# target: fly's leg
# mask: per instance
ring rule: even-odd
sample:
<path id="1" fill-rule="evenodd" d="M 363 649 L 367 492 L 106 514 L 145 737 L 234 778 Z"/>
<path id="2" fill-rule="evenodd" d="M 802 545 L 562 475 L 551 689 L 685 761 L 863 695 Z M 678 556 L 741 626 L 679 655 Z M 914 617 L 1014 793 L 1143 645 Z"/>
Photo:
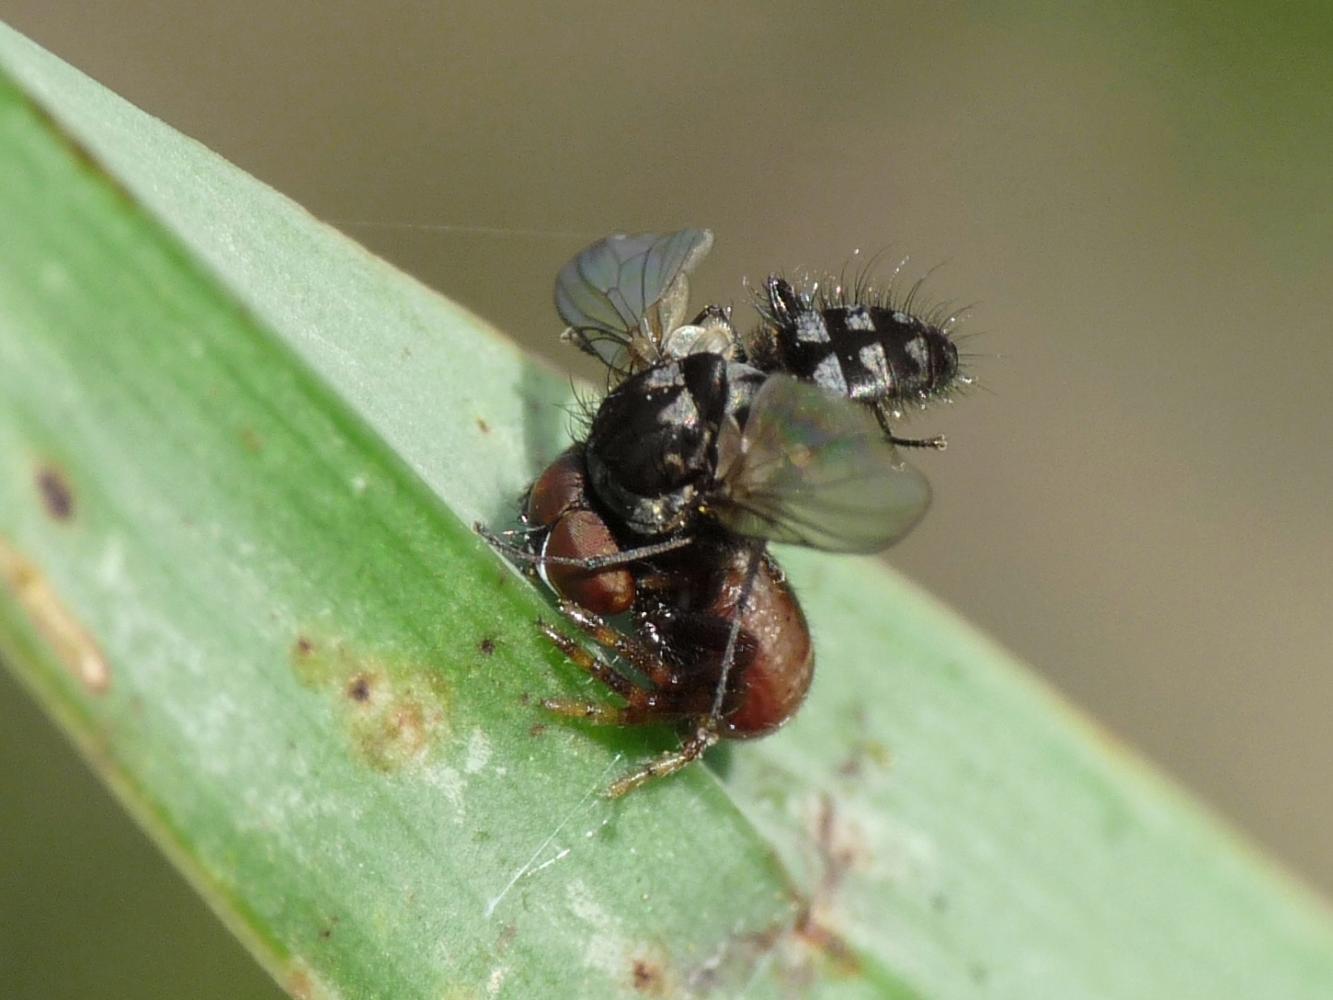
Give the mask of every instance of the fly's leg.
<path id="1" fill-rule="evenodd" d="M 943 451 L 947 446 L 947 439 L 943 436 L 936 436 L 929 438 L 903 438 L 894 434 L 889 422 L 891 415 L 889 408 L 880 402 L 873 407 L 877 420 L 890 442 L 899 447 L 914 448 L 926 448 Z"/>
<path id="2" fill-rule="evenodd" d="M 705 718 L 698 726 L 695 731 L 677 750 L 666 753 L 650 761 L 640 768 L 621 777 L 607 789 L 607 796 L 612 799 L 619 798 L 641 787 L 648 782 L 676 773 L 698 759 L 720 739 L 712 719 Z"/>
<path id="3" fill-rule="evenodd" d="M 941 451 L 947 449 L 947 438 L 941 435 L 923 439 L 913 438 L 902 438 L 889 433 L 889 441 L 899 447 L 930 449 Z"/>
<path id="4" fill-rule="evenodd" d="M 473 524 L 473 529 L 494 548 L 509 557 L 511 561 L 541 565 L 561 565 L 574 567 L 589 572 L 623 565 L 681 549 L 695 543 L 692 536 L 682 535 L 662 541 L 603 555 L 584 557 L 556 556 L 533 551 L 507 541 L 478 522 Z"/>

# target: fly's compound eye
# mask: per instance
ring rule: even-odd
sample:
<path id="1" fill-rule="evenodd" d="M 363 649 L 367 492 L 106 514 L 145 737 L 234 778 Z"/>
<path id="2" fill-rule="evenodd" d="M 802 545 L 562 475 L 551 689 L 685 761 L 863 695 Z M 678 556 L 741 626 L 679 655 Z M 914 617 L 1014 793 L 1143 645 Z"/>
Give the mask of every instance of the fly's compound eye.
<path id="1" fill-rule="evenodd" d="M 544 527 L 552 527 L 562 515 L 575 508 L 585 506 L 586 481 L 582 459 L 574 449 L 570 449 L 552 462 L 530 488 L 526 504 L 525 519 L 531 524 Z"/>
<path id="2" fill-rule="evenodd" d="M 577 566 L 548 562 L 543 564 L 543 575 L 550 586 L 563 597 L 594 613 L 605 616 L 620 614 L 630 609 L 634 602 L 635 588 L 632 573 L 623 565 L 601 569 L 587 570 Z M 621 549 L 603 519 L 591 510 L 573 510 L 560 517 L 547 538 L 543 555 L 550 558 L 583 560 L 618 555 Z"/>

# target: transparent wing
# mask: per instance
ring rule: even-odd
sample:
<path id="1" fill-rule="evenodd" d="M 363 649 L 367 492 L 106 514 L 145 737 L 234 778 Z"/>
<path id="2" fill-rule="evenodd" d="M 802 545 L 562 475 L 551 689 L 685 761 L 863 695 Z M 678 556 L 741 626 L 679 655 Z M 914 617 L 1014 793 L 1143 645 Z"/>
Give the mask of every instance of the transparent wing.
<path id="1" fill-rule="evenodd" d="M 683 321 L 688 298 L 688 274 L 712 248 L 713 236 L 707 229 L 688 229 L 669 234 L 613 234 L 586 248 L 564 266 L 556 277 L 555 305 L 576 344 L 617 370 L 626 370 L 632 363 L 657 361 L 664 338 Z"/>
<path id="2" fill-rule="evenodd" d="M 904 536 L 921 519 L 930 502 L 930 488 L 924 476 L 902 459 L 864 406 L 785 375 L 769 376 L 756 395 L 743 430 L 733 422 L 724 425 L 719 438 L 720 474 L 724 484 L 723 497 L 713 505 L 715 517 L 725 526 L 743 535 L 838 552 L 876 552 Z"/>

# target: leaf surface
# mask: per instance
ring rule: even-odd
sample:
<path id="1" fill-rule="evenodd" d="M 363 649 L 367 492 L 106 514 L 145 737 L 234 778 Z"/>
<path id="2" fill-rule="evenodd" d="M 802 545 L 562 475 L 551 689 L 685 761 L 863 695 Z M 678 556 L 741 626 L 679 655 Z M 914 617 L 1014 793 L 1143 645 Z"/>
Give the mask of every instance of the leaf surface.
<path id="1" fill-rule="evenodd" d="M 564 443 L 567 386 L 464 311 L 376 260 L 275 193 L 5 29 L 0 32 L 0 651 L 126 804 L 255 954 L 295 996 L 362 997 L 684 995 L 958 997 L 1325 997 L 1333 993 L 1333 934 L 1325 908 L 1129 756 L 1111 747 L 994 646 L 877 563 L 794 551 L 782 552 L 814 625 L 821 667 L 810 703 L 793 724 L 769 740 L 729 748 L 702 767 L 611 805 L 597 794 L 618 771 L 671 741 L 670 734 L 588 730 L 542 716 L 537 698 L 596 694 L 534 634 L 547 603 L 471 534 L 470 521 L 508 522 L 519 490 Z"/>

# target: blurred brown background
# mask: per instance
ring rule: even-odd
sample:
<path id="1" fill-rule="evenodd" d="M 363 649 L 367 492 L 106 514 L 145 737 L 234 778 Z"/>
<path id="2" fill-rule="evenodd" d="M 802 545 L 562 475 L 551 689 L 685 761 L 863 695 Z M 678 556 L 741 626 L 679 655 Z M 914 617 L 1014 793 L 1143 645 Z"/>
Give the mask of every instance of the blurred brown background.
<path id="1" fill-rule="evenodd" d="M 1333 103 L 1329 73 L 1333 12 L 1326 4 L 870 4 L 387 4 L 235 2 L 212 6 L 132 0 L 100 6 L 6 0 L 0 17 L 136 103 L 226 156 L 567 368 L 575 366 L 548 300 L 554 270 L 581 245 L 610 230 L 710 225 L 719 237 L 695 296 L 749 308 L 741 281 L 780 267 L 838 268 L 855 248 L 911 255 L 908 277 L 947 261 L 927 283 L 927 299 L 978 303 L 965 327 L 985 391 L 910 423 L 909 432 L 950 434 L 949 452 L 919 458 L 936 486 L 936 509 L 892 561 L 1032 663 L 1045 677 L 1317 885 L 1333 888 L 1332 738 L 1333 458 Z M 0 747 L 6 806 L 0 813 L 0 966 L 24 996 L 266 995 L 270 988 L 130 828 L 5 678 Z"/>

